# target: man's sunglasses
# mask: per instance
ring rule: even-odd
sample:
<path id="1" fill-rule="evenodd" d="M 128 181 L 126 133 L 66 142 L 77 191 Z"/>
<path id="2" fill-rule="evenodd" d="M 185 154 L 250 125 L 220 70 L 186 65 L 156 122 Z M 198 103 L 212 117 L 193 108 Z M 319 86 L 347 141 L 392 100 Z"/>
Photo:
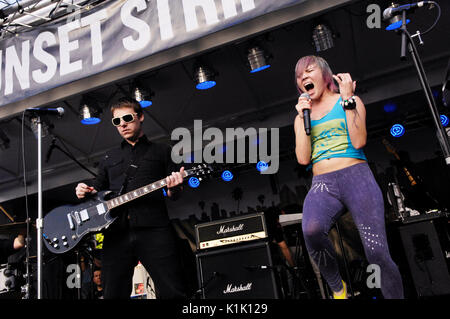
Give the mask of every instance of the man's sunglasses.
<path id="1" fill-rule="evenodd" d="M 119 126 L 121 122 L 121 118 L 125 123 L 129 123 L 134 121 L 135 119 L 135 115 L 137 115 L 137 113 L 128 113 L 130 114 L 126 114 L 120 117 L 116 117 L 112 118 L 112 124 L 115 126 Z"/>

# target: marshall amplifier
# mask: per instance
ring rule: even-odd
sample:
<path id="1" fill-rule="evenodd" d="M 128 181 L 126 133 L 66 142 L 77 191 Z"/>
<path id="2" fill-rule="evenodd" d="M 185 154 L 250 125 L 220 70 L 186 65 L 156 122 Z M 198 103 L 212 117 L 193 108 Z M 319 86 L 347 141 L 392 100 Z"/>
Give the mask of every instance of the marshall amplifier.
<path id="1" fill-rule="evenodd" d="M 199 224 L 195 225 L 196 244 L 198 250 L 206 249 L 240 243 L 250 241 L 264 239 L 268 237 L 265 221 L 263 213 L 254 213 L 226 219 Z"/>
<path id="2" fill-rule="evenodd" d="M 255 242 L 238 246 L 230 247 L 207 251 L 200 252 L 196 254 L 196 259 L 198 271 L 198 276 L 201 295 L 202 299 L 278 299 L 278 292 L 271 257 L 269 246 L 268 242 Z"/>

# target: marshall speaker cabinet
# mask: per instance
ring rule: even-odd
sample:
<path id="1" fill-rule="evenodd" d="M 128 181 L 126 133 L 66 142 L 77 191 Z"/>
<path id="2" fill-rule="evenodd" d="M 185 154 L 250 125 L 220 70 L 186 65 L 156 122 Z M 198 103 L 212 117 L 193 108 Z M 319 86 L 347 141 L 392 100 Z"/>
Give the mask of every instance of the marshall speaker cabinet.
<path id="1" fill-rule="evenodd" d="M 199 280 L 203 299 L 277 299 L 278 297 L 274 274 L 269 247 L 267 242 L 257 242 L 252 243 L 203 252 L 196 255 Z"/>
<path id="2" fill-rule="evenodd" d="M 404 249 L 410 270 L 412 278 L 418 297 L 437 296 L 450 294 L 450 279 L 449 270 L 445 258 L 444 248 L 442 250 L 441 242 L 437 232 L 438 220 L 430 220 L 413 223 L 400 227 L 400 233 Z"/>
<path id="3" fill-rule="evenodd" d="M 263 213 L 255 213 L 196 225 L 197 252 L 196 256 L 199 284 L 204 299 L 276 299 L 278 296 L 269 245 L 266 240 L 268 236 Z"/>

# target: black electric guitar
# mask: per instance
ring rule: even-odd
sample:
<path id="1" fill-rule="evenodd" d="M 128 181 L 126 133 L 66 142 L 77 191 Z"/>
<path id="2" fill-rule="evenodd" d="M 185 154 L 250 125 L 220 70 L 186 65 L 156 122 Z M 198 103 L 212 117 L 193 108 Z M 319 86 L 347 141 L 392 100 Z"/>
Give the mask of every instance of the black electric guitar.
<path id="1" fill-rule="evenodd" d="M 106 228 L 118 218 L 118 216 L 112 216 L 111 211 L 115 208 L 162 188 L 166 186 L 166 180 L 165 178 L 152 183 L 127 193 L 107 200 L 108 195 L 111 195 L 112 191 L 102 191 L 97 193 L 83 203 L 76 205 L 67 205 L 58 207 L 49 212 L 44 218 L 43 223 L 43 240 L 47 248 L 53 253 L 60 254 L 67 252 L 77 246 L 84 237 L 88 234 L 98 232 Z M 205 164 L 199 164 L 198 166 L 184 171 L 183 178 L 194 176 L 200 179 L 212 173 L 212 168 Z"/>

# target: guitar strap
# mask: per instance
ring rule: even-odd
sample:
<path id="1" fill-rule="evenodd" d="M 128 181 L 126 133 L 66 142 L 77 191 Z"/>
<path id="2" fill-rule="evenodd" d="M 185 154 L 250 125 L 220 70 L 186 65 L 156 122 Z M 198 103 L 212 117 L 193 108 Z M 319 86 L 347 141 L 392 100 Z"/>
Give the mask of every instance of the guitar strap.
<path id="1" fill-rule="evenodd" d="M 126 170 L 124 174 L 124 181 L 121 187 L 118 196 L 123 195 L 124 191 L 125 191 L 129 181 L 130 180 L 135 176 L 139 166 L 139 160 L 137 160 L 137 153 L 139 152 L 135 152 L 133 155 L 129 165 Z"/>

